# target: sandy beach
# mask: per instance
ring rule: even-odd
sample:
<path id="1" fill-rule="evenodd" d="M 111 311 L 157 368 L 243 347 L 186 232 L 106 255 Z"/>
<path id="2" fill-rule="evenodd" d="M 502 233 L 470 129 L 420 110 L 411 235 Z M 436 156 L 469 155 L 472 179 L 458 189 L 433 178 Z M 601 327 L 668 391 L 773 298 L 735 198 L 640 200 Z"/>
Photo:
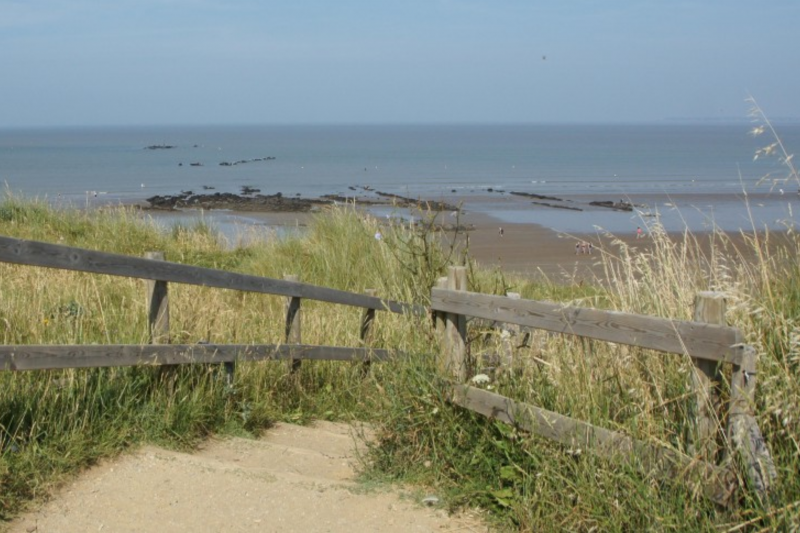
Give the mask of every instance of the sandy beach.
<path id="1" fill-rule="evenodd" d="M 549 228 L 534 224 L 505 224 L 481 213 L 465 216 L 467 222 L 474 225 L 474 229 L 466 234 L 469 255 L 481 266 L 500 269 L 506 273 L 512 273 L 535 277 L 545 276 L 552 281 L 561 281 L 568 279 L 592 278 L 600 273 L 597 263 L 600 258 L 601 250 L 605 243 L 598 235 L 575 235 L 557 232 Z M 591 254 L 587 248 L 579 248 L 576 254 L 576 244 L 592 243 Z M 635 235 L 624 235 L 627 240 L 635 240 Z"/>

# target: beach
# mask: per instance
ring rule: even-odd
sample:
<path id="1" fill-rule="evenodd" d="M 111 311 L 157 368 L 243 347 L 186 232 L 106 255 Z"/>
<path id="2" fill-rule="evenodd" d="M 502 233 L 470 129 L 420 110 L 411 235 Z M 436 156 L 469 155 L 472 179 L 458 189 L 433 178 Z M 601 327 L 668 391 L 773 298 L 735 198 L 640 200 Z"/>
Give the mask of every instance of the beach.
<path id="1" fill-rule="evenodd" d="M 503 195 L 486 195 L 465 203 L 455 196 L 444 198 L 445 203 L 460 205 L 459 211 L 434 213 L 410 207 L 365 206 L 356 207 L 386 226 L 398 223 L 419 223 L 424 220 L 433 220 L 440 230 L 443 246 L 448 247 L 455 242 L 459 249 L 468 249 L 469 257 L 482 267 L 501 270 L 505 274 L 513 274 L 560 283 L 593 282 L 604 278 L 602 259 L 603 254 L 618 255 L 620 241 L 643 253 L 651 246 L 650 232 L 656 222 L 653 218 L 636 217 L 635 212 L 595 207 L 593 212 L 579 214 L 625 230 L 613 232 L 594 225 L 595 231 L 574 232 L 529 222 L 508 222 L 509 214 L 523 213 L 522 220 L 529 218 L 525 210 L 542 210 L 546 219 L 549 212 L 561 213 L 559 209 L 533 204 L 528 198 Z M 244 244 L 250 238 L 277 237 L 303 232 L 319 209 L 314 211 L 255 211 L 182 209 L 173 211 L 145 210 L 146 215 L 166 226 L 178 224 L 190 225 L 192 221 L 203 220 L 219 231 L 231 245 Z M 587 205 L 593 201 L 603 201 L 605 197 L 585 196 L 562 199 L 572 205 Z M 742 243 L 744 238 L 738 230 L 727 233 L 732 243 Z M 730 197 L 710 197 L 706 195 L 701 202 L 731 202 Z M 692 230 L 693 235 L 701 237 L 710 233 L 710 229 Z M 669 231 L 673 239 L 681 239 L 684 231 Z M 680 200 L 689 203 L 696 199 L 686 196 Z M 638 198 L 636 202 L 653 201 L 653 198 Z"/>

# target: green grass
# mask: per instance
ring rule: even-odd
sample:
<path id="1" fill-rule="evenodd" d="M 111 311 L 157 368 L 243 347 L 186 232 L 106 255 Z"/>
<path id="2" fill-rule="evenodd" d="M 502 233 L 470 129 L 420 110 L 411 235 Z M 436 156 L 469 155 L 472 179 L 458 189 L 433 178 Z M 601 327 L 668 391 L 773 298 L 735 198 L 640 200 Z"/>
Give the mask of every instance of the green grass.
<path id="1" fill-rule="evenodd" d="M 56 211 L 41 203 L 8 198 L 0 204 L 0 234 L 141 256 L 148 251 L 164 251 L 168 260 L 278 278 L 292 273 L 305 282 L 355 292 L 376 289 L 383 298 L 426 304 L 433 284 L 453 262 L 468 265 L 470 290 L 498 294 L 513 291 L 528 297 L 675 318 L 691 318 L 694 295 L 701 290 L 725 290 L 729 302 L 728 319 L 760 350 L 756 414 L 781 476 L 769 507 L 745 495 L 731 509 L 721 509 L 696 494 L 695 487 L 546 441 L 449 405 L 434 363 L 438 344 L 426 319 L 379 313 L 374 328 L 374 346 L 404 351 L 406 358 L 372 366 L 365 376 L 360 364 L 306 361 L 294 376 L 282 362 L 238 364 L 232 384 L 217 365 L 184 366 L 168 371 L 146 368 L 47 371 L 22 373 L 0 372 L 0 518 L 7 519 L 86 466 L 147 442 L 189 450 L 211 434 L 255 436 L 277 421 L 305 422 L 316 419 L 372 422 L 376 433 L 363 474 L 368 481 L 414 483 L 434 489 L 450 507 L 481 506 L 499 528 L 529 531 L 727 530 L 741 525 L 751 530 L 795 528 L 800 488 L 800 420 L 800 268 L 796 267 L 800 242 L 791 231 L 779 241 L 769 234 L 747 242 L 744 252 L 722 234 L 675 240 L 656 230 L 647 253 L 617 243 L 603 258 L 608 282 L 580 286 L 543 284 L 475 268 L 461 249 L 447 249 L 426 219 L 416 228 L 385 224 L 346 207 L 319 214 L 304 234 L 278 240 L 265 238 L 230 248 L 205 223 L 164 232 L 132 210 Z M 521 347 L 521 335 L 510 339 L 515 348 L 488 385 L 503 394 L 645 440 L 684 449 L 690 411 L 688 380 L 692 362 L 647 351 L 537 332 Z M 0 330 L 3 344 L 142 343 L 148 339 L 143 281 L 0 264 Z M 170 288 L 171 337 L 175 343 L 273 343 L 283 341 L 285 301 L 279 297 L 172 284 Z M 360 309 L 303 301 L 303 342 L 359 347 Z M 470 351 L 478 360 L 503 351 L 510 341 L 478 320 L 469 323 Z M 379 226 L 385 238 L 379 242 L 372 237 Z"/>

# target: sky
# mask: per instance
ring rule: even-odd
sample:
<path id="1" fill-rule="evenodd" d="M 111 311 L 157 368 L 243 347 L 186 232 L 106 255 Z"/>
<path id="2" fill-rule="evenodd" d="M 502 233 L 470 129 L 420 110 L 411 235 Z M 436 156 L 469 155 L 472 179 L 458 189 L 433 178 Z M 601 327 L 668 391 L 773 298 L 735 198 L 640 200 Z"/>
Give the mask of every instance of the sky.
<path id="1" fill-rule="evenodd" d="M 399 1 L 353 0 L 0 0 L 0 127 L 203 124 L 592 123 L 746 120 L 749 95 L 774 119 L 800 119 L 800 1 L 794 0 L 403 0 Z"/>

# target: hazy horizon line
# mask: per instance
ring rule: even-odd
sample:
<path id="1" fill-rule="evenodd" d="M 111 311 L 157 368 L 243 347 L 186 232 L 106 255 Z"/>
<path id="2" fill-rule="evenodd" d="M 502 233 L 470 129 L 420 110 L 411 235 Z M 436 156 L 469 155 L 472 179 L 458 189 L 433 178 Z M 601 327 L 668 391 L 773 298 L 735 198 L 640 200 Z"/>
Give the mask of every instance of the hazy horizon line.
<path id="1" fill-rule="evenodd" d="M 115 129 L 199 128 L 230 127 L 404 127 L 507 126 L 624 126 L 689 125 L 693 124 L 720 125 L 728 125 L 749 124 L 753 122 L 750 117 L 737 117 L 705 118 L 668 118 L 656 120 L 558 121 L 379 121 L 369 122 L 349 121 L 310 121 L 238 122 L 140 123 L 131 124 L 117 123 L 91 124 L 54 124 L 8 125 L 0 126 L 0 131 L 39 130 Z M 781 123 L 785 124 L 800 123 L 800 118 L 794 117 L 770 118 L 772 123 Z"/>

